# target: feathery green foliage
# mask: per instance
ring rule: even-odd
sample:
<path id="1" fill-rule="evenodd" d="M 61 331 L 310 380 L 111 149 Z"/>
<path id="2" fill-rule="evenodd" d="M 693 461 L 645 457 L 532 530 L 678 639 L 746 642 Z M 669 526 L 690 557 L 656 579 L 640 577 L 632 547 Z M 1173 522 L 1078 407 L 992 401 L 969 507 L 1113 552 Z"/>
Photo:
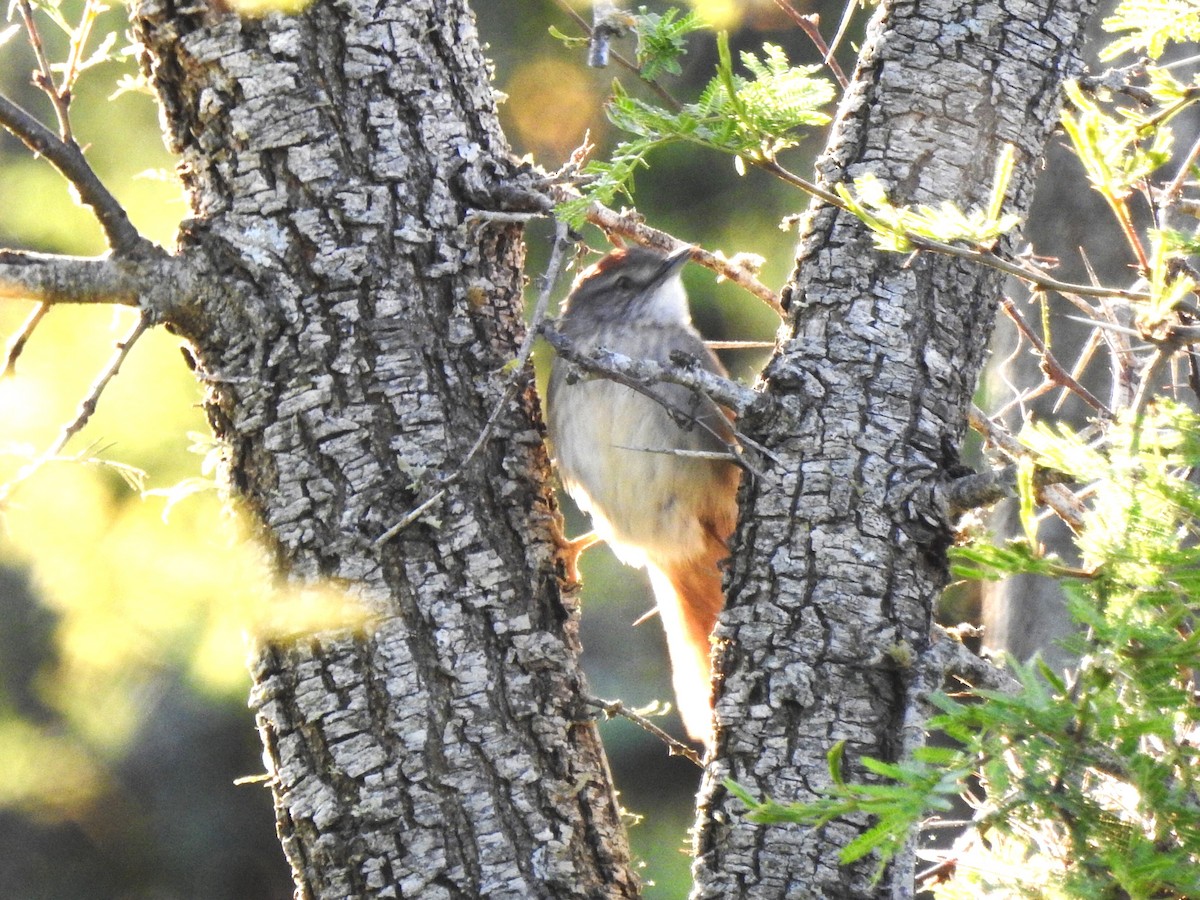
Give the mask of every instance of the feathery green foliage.
<path id="1" fill-rule="evenodd" d="M 814 76 L 818 66 L 791 67 L 781 49 L 771 44 L 764 45 L 761 58 L 751 53 L 741 53 L 741 63 L 751 77 L 735 74 L 726 34 L 718 36 L 719 68 L 696 102 L 683 105 L 676 111 L 635 98 L 615 82 L 607 110 L 611 122 L 634 138 L 617 145 L 610 161 L 594 160 L 582 172 L 587 181 L 580 197 L 560 204 L 557 213 L 575 227 L 581 225 L 592 201 L 610 205 L 618 195 L 629 196 L 636 170 L 647 165 L 647 156 L 654 150 L 673 143 L 686 142 L 749 160 L 769 159 L 798 142 L 800 127 L 826 124 L 830 117 L 820 109 L 831 101 L 835 91 L 828 80 Z M 655 71 L 665 68 L 662 58 L 654 58 Z"/>

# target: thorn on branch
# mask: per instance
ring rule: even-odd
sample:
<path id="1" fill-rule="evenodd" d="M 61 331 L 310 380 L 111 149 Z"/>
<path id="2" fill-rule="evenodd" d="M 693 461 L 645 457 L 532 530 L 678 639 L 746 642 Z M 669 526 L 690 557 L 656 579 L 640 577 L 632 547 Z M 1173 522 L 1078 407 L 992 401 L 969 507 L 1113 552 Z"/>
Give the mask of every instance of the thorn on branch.
<path id="1" fill-rule="evenodd" d="M 1011 299 L 1004 297 L 1001 301 L 1001 307 L 1005 313 L 1014 323 L 1020 332 L 1030 343 L 1041 360 L 1041 368 L 1044 375 L 1056 385 L 1072 392 L 1108 420 L 1115 418 L 1113 412 L 1063 368 L 1044 341 L 1032 330 Z"/>

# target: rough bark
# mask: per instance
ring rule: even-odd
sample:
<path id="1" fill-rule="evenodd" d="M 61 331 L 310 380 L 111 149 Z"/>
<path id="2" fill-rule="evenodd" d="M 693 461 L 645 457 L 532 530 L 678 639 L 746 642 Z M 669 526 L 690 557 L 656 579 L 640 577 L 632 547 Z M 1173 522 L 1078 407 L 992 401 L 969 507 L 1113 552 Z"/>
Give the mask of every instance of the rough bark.
<path id="1" fill-rule="evenodd" d="M 862 778 L 861 757 L 898 758 L 907 699 L 904 660 L 927 647 L 933 602 L 946 581 L 947 523 L 933 499 L 934 487 L 952 472 L 994 317 L 1001 277 L 965 261 L 922 255 L 911 258 L 875 252 L 867 229 L 850 216 L 818 203 L 803 224 L 795 274 L 785 293 L 790 310 L 783 347 L 764 372 L 762 402 L 744 421 L 743 430 L 770 450 L 760 479 L 747 479 L 718 650 L 723 681 L 718 707 L 720 757 L 706 771 L 697 836 L 696 898 L 911 896 L 912 868 L 905 862 L 895 865 L 880 886 L 871 885 L 874 859 L 839 867 L 836 853 L 868 824 L 841 820 L 821 830 L 750 824 L 723 785 L 725 777 L 781 801 L 811 799 L 829 780 L 825 755 L 836 741 L 845 741 L 849 777 Z M 1057 114 L 1060 84 L 1078 65 L 1078 46 L 1093 0 L 1025 0 L 1015 2 L 885 2 L 871 24 L 853 85 L 845 99 L 819 173 L 828 184 L 872 172 L 889 187 L 894 203 L 930 203 L 949 198 L 964 207 L 986 202 L 996 159 L 1004 142 L 1016 146 L 1017 164 L 1009 195 L 1011 209 L 1027 208 L 1035 168 Z"/>
<path id="2" fill-rule="evenodd" d="M 465 209 L 495 203 L 510 166 L 470 13 L 463 2 L 321 0 L 296 17 L 239 18 L 210 4 L 141 0 L 133 16 L 191 200 L 193 216 L 181 231 L 179 253 L 202 278 L 169 323 L 188 338 L 210 391 L 207 408 L 217 436 L 226 442 L 231 485 L 262 529 L 290 589 L 339 590 L 361 599 L 373 617 L 364 629 L 305 634 L 263 645 L 252 658 L 253 695 L 284 848 L 302 897 L 595 897 L 638 893 L 596 729 L 580 711 L 575 606 L 561 597 L 551 531 L 558 526 L 532 386 L 504 409 L 472 472 L 432 513 L 382 546 L 373 541 L 456 470 L 498 402 L 520 334 L 521 236 L 513 226 L 466 228 Z"/>

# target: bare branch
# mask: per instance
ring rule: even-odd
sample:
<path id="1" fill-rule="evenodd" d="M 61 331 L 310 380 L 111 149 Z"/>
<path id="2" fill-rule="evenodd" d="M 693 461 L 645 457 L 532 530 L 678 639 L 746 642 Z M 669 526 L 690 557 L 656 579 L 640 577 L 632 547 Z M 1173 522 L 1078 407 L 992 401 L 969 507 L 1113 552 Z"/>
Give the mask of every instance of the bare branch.
<path id="1" fill-rule="evenodd" d="M 1042 362 L 1042 371 L 1055 385 L 1068 389 L 1106 418 L 1113 419 L 1113 413 L 1085 387 L 1063 368 L 1044 341 L 1030 327 L 1012 301 L 1006 297 L 1001 299 L 1001 308 L 1032 346 Z"/>
<path id="2" fill-rule="evenodd" d="M 833 56 L 833 51 L 825 41 L 819 30 L 819 16 L 815 14 L 805 15 L 801 14 L 794 8 L 789 0 L 775 0 L 776 5 L 788 15 L 793 21 L 809 38 L 822 55 L 825 62 L 843 90 L 848 87 L 849 82 L 839 64 Z"/>
<path id="3" fill-rule="evenodd" d="M 1014 464 L 998 470 L 963 476 L 948 483 L 943 490 L 943 497 L 948 515 L 955 516 L 991 505 L 1016 496 L 1018 471 Z M 1039 492 L 1048 485 L 1059 484 L 1072 480 L 1066 473 L 1038 467 L 1034 474 L 1034 486 Z"/>
<path id="4" fill-rule="evenodd" d="M 0 251 L 0 298 L 27 298 L 49 304 L 63 303 L 80 304 L 100 303 L 133 306 L 140 305 L 148 284 L 144 271 L 138 266 L 121 265 L 114 257 L 85 258 L 17 251 Z"/>
<path id="5" fill-rule="evenodd" d="M 1031 452 L 1006 430 L 987 416 L 976 406 L 972 404 L 968 416 L 970 426 L 988 442 L 1013 459 L 1031 456 Z M 1044 485 L 1039 493 L 1039 498 L 1066 524 L 1077 534 L 1081 531 L 1086 510 L 1081 502 L 1071 491 L 1060 484 L 1051 483 Z"/>
<path id="6" fill-rule="evenodd" d="M 72 437 L 80 432 L 94 413 L 100 397 L 110 381 L 114 378 L 133 347 L 140 338 L 152 325 L 151 317 L 139 313 L 136 323 L 123 339 L 117 342 L 112 357 L 93 383 L 72 421 L 64 426 L 55 440 L 44 452 L 21 468 L 10 481 L 0 486 L 0 509 L 2 509 L 16 488 L 39 470 L 48 462 L 56 458 Z"/>
<path id="7" fill-rule="evenodd" d="M 72 140 L 63 140 L 26 111 L 3 95 L 0 95 L 0 124 L 16 136 L 34 153 L 44 156 L 75 187 L 84 203 L 91 207 L 113 252 L 121 256 L 143 256 L 164 255 L 164 251 L 140 235 L 129 219 L 124 209 L 96 175 L 77 144 Z"/>
<path id="8" fill-rule="evenodd" d="M 620 716 L 628 719 L 666 744 L 671 754 L 684 757 L 699 767 L 704 769 L 704 763 L 695 750 L 673 737 L 637 711 L 631 710 L 621 701 L 609 701 L 584 694 L 583 700 L 585 704 L 600 709 L 609 717 Z"/>
<path id="9" fill-rule="evenodd" d="M 663 382 L 677 384 L 704 395 L 738 415 L 742 414 L 755 402 L 761 400 L 760 394 L 730 379 L 722 377 L 697 366 L 686 367 L 666 366 L 651 360 L 638 360 L 601 348 L 589 354 L 579 352 L 570 340 L 549 325 L 543 325 L 542 334 L 560 356 L 574 363 L 587 372 L 615 379 L 631 387 Z"/>
<path id="10" fill-rule="evenodd" d="M 668 233 L 647 226 L 636 212 L 618 212 L 593 201 L 587 212 L 587 220 L 601 229 L 609 236 L 616 235 L 630 239 L 639 244 L 665 253 L 669 253 L 688 245 Z M 693 246 L 691 260 L 703 265 L 757 297 L 783 318 L 784 311 L 778 295 L 758 280 L 754 271 L 738 262 Z"/>
<path id="11" fill-rule="evenodd" d="M 20 0 L 17 4 L 26 30 L 29 44 L 34 54 L 38 67 L 34 74 L 33 82 L 48 96 L 54 109 L 59 125 L 61 138 L 65 141 L 74 141 L 69 118 L 69 93 L 65 94 L 56 89 L 51 65 L 45 53 L 41 37 L 30 0 Z"/>
<path id="12" fill-rule="evenodd" d="M 43 302 L 36 305 L 32 312 L 22 324 L 11 340 L 5 353 L 3 366 L 0 370 L 0 379 L 14 375 L 16 363 L 24 349 L 26 343 L 49 309 L 49 304 Z"/>

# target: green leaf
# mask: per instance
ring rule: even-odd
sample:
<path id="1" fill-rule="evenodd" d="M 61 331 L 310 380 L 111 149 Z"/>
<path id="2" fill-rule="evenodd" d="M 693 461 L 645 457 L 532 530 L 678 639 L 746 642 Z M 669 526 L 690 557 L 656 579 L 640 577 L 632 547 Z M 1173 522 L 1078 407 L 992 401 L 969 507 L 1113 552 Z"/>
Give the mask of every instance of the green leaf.
<path id="1" fill-rule="evenodd" d="M 670 8 L 661 14 L 649 12 L 641 6 L 635 19 L 635 29 L 637 37 L 637 62 L 640 76 L 647 81 L 654 81 L 663 72 L 677 76 L 682 72 L 678 59 L 686 54 L 686 36 L 695 31 L 707 28 L 707 24 L 694 12 L 689 12 L 679 18 L 679 9 Z"/>
<path id="2" fill-rule="evenodd" d="M 1108 61 L 1126 52 L 1144 50 L 1151 59 L 1158 59 L 1169 44 L 1200 41 L 1200 7 L 1192 0 L 1122 0 L 1115 12 L 1102 21 L 1102 26 L 1107 32 L 1125 34 L 1122 38 L 1115 40 L 1102 50 L 1100 56 L 1103 61 Z"/>

